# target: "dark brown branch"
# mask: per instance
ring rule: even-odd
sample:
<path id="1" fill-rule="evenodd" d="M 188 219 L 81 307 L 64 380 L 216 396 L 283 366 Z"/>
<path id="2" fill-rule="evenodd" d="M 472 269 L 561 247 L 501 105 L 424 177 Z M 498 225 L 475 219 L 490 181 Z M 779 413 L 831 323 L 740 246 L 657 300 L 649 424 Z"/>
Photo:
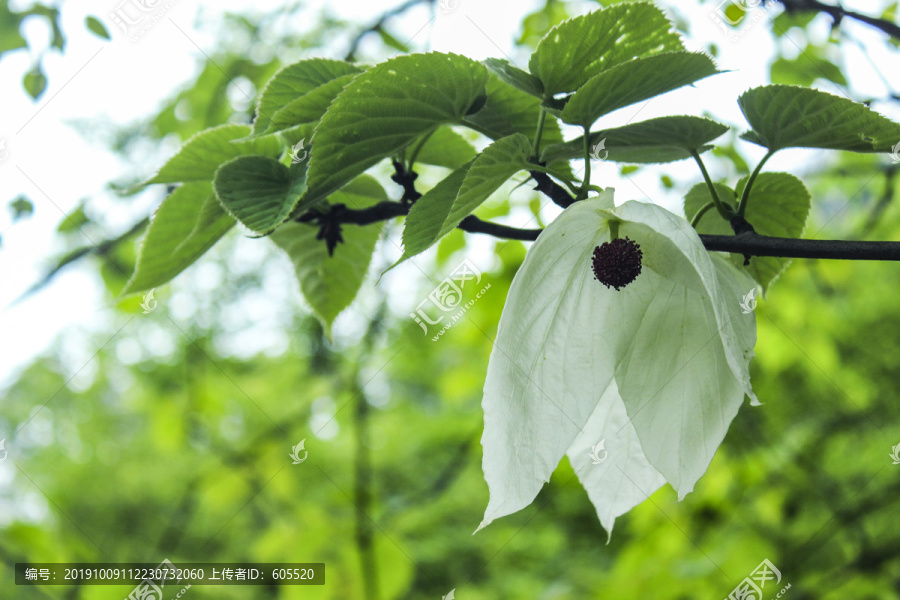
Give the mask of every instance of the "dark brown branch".
<path id="1" fill-rule="evenodd" d="M 838 5 L 831 5 L 815 0 L 779 0 L 787 12 L 814 11 L 826 13 L 832 18 L 835 27 L 839 26 L 843 18 L 847 17 L 869 25 L 878 29 L 900 41 L 900 26 L 887 20 L 858 13 L 844 8 Z"/>
<path id="2" fill-rule="evenodd" d="M 538 171 L 530 171 L 530 174 L 537 184 L 535 189 L 547 195 L 551 200 L 562 208 L 566 208 L 576 201 L 566 189 L 551 179 L 548 174 Z"/>
<path id="3" fill-rule="evenodd" d="M 308 222 L 315 221 L 321 227 L 326 224 L 331 227 L 344 224 L 366 225 L 387 220 L 409 214 L 410 207 L 399 202 L 385 201 L 364 209 L 352 209 L 343 204 L 337 204 L 331 205 L 328 213 L 307 212 L 298 218 L 298 222 Z M 479 233 L 491 235 L 495 237 L 527 241 L 534 241 L 542 229 L 520 229 L 482 220 L 473 215 L 469 215 L 461 221 L 457 228 L 470 233 Z"/>
<path id="4" fill-rule="evenodd" d="M 51 268 L 41 279 L 15 300 L 14 304 L 23 300 L 45 287 L 65 268 L 83 258 L 91 255 L 106 256 L 120 244 L 139 232 L 147 226 L 150 220 L 148 216 L 137 222 L 124 232 L 114 238 L 108 239 L 91 246 L 83 246 L 68 253 L 58 260 L 56 265 Z"/>
<path id="5" fill-rule="evenodd" d="M 355 56 L 362 39 L 371 33 L 377 33 L 382 31 L 387 20 L 403 13 L 417 5 L 422 4 L 434 4 L 437 0 L 407 0 L 406 2 L 384 13 L 371 25 L 359 33 L 352 41 L 344 60 L 348 62 L 355 61 Z"/>
<path id="6" fill-rule="evenodd" d="M 900 242 L 888 242 L 802 239 L 773 237 L 760 235 L 751 230 L 736 236 L 714 235 L 699 235 L 707 250 L 729 252 L 752 256 L 761 256 L 847 260 L 877 260 L 900 261 Z M 366 225 L 406 215 L 410 209 L 398 202 L 386 201 L 364 209 L 351 209 L 341 204 L 332 205 L 329 213 L 306 213 L 297 220 L 307 222 L 326 217 L 332 223 Z M 521 229 L 484 221 L 470 214 L 457 227 L 469 233 L 482 233 L 501 238 L 529 241 L 535 241 L 543 229 Z"/>
<path id="7" fill-rule="evenodd" d="M 709 235 L 699 235 L 706 249 L 712 251 L 722 251 L 754 256 L 761 256 L 850 260 L 877 260 L 900 261 L 900 242 L 847 241 L 843 240 L 819 240 L 771 237 L 750 232 L 735 236 Z"/>

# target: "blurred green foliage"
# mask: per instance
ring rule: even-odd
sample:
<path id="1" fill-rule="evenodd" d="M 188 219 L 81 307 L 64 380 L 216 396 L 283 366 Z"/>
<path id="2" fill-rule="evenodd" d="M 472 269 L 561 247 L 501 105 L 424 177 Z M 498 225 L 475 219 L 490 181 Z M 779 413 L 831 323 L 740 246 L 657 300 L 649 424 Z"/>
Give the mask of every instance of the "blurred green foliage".
<path id="1" fill-rule="evenodd" d="M 258 295 L 266 272 L 291 269 L 270 243 L 259 265 L 249 271 L 233 264 L 234 235 L 159 295 L 159 307 L 145 315 L 134 298 L 107 309 L 108 327 L 87 337 L 73 331 L 16 377 L 0 400 L 0 429 L 10 455 L 0 468 L 0 598 L 118 600 L 130 593 L 130 586 L 17 587 L 10 584 L 15 562 L 188 561 L 325 562 L 327 585 L 320 587 L 192 587 L 185 598 L 363 599 L 357 512 L 360 459 L 370 460 L 371 504 L 362 526 L 372 528 L 381 599 L 439 598 L 454 588 L 459 599 L 680 599 L 724 597 L 766 557 L 780 569 L 791 599 L 900 599 L 900 480 L 888 454 L 900 440 L 898 365 L 900 354 L 899 274 L 895 264 L 795 261 L 757 307 L 758 341 L 751 374 L 762 407 L 743 407 L 705 477 L 681 504 L 667 487 L 618 521 L 609 545 L 586 495 L 565 460 L 532 506 L 472 536 L 488 499 L 480 468 L 481 392 L 491 345 L 508 287 L 526 252 L 521 242 L 484 241 L 483 280 L 492 287 L 440 341 L 432 342 L 406 314 L 370 310 L 389 301 L 370 280 L 349 316 L 361 323 L 352 339 L 327 340 L 320 325 L 299 306 L 287 307 L 285 351 L 241 357 L 234 350 L 234 314 Z M 236 15 L 223 24 L 223 45 L 204 66 L 195 85 L 171 96 L 154 119 L 119 134 L 114 150 L 124 153 L 142 137 L 187 136 L 223 121 L 248 118 L 221 101 L 233 78 L 242 77 L 257 90 L 281 63 L 274 50 L 282 45 L 313 56 L 336 30 L 346 37 L 356 27 L 326 18 L 302 38 L 271 33 L 296 7 L 255 22 Z M 893 168 L 880 156 L 834 154 L 802 175 L 815 198 L 807 236 L 891 240 L 900 237 L 900 199 Z M 421 299 L 461 260 L 466 236 L 457 231 L 443 239 L 429 272 L 403 288 L 410 299 Z M 133 243 L 124 243 L 97 258 L 110 300 L 120 292 L 135 260 Z M 551 0 L 524 22 L 519 43 L 530 46 L 569 9 L 565 3 Z M 811 73 L 781 57 L 777 75 L 806 83 Z M 213 292 L 194 286 L 201 268 L 214 268 L 220 282 Z M 1 18 L 0 49 L 16 48 L 17 28 Z M 746 173 L 746 158 L 731 144 L 716 155 Z M 92 220 L 84 206 L 60 226 L 60 235 Z M 310 457 L 301 465 L 290 465 L 289 449 L 303 438 Z M 509 202 L 495 202 L 478 213 L 493 219 L 510 213 Z M 266 60 L 247 60 L 250 45 L 268 47 Z M 87 352 L 83 360 L 73 360 L 72 339 Z M 381 35 L 385 54 L 393 52 L 392 34 Z M 385 237 L 399 240 L 399 229 L 389 227 Z M 536 194 L 528 206 L 537 218 Z"/>

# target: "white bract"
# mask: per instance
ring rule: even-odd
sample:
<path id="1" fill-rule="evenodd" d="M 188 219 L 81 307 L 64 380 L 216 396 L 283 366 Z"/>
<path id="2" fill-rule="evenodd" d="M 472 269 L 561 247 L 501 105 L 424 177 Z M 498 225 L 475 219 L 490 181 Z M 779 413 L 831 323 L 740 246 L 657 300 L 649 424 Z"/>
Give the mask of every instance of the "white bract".
<path id="1" fill-rule="evenodd" d="M 614 521 L 668 481 L 682 500 L 706 470 L 746 395 L 756 404 L 747 373 L 756 336 L 755 315 L 741 312 L 741 297 L 756 283 L 728 260 L 710 254 L 687 221 L 656 205 L 631 201 L 614 208 L 611 189 L 599 196 L 570 206 L 539 236 L 512 282 L 489 363 L 482 403 L 485 415 L 483 469 L 491 497 L 479 530 L 494 520 L 530 505 L 565 453 L 595 506 L 603 527 L 611 534 Z M 611 239 L 610 221 L 618 222 L 618 236 L 638 243 L 643 254 L 642 271 L 635 281 L 616 291 L 595 280 L 591 262 L 594 248 Z M 609 458 L 595 465 L 590 456 L 592 446 L 604 439 Z"/>

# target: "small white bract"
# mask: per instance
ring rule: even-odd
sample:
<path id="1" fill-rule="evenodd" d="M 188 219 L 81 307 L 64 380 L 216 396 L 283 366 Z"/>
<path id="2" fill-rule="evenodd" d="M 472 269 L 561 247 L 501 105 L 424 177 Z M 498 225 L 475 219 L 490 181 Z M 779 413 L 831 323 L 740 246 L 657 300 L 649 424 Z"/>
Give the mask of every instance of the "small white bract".
<path id="1" fill-rule="evenodd" d="M 755 403 L 748 371 L 756 336 L 755 314 L 743 314 L 737 301 L 754 283 L 751 277 L 723 257 L 711 255 L 687 221 L 658 206 L 632 201 L 614 208 L 611 189 L 599 196 L 570 206 L 538 237 L 512 283 L 490 359 L 482 403 L 485 415 L 483 469 L 491 497 L 480 527 L 530 505 L 565 453 L 585 487 L 604 528 L 611 534 L 615 518 L 634 507 L 668 481 L 682 500 L 706 470 L 746 395 Z M 591 264 L 593 248 L 611 240 L 610 221 L 617 222 L 619 239 L 627 237 L 639 245 L 643 254 L 641 274 L 632 282 L 616 291 L 595 280 Z M 600 465 L 592 465 L 590 449 L 597 439 L 605 439 L 609 458 Z"/>

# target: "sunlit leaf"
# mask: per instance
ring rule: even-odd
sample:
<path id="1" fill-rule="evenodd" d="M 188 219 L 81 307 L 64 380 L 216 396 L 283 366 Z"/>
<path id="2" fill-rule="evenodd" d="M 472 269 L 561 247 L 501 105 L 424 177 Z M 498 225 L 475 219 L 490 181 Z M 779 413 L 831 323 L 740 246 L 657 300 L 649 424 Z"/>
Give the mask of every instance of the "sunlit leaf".
<path id="1" fill-rule="evenodd" d="M 260 155 L 275 158 L 282 152 L 282 143 L 273 136 L 245 139 L 250 134 L 250 127 L 245 125 L 228 124 L 205 130 L 189 138 L 175 155 L 165 163 L 159 173 L 145 183 L 170 183 L 196 181 L 212 181 L 214 175 L 219 166 L 239 156 L 248 155 Z"/>
<path id="2" fill-rule="evenodd" d="M 552 98 L 558 94 L 575 91 L 597 74 L 616 65 L 637 57 L 668 51 L 683 50 L 680 38 L 671 28 L 671 24 L 660 9 L 646 2 L 635 2 L 619 4 L 565 21 L 552 29 L 537 47 L 529 62 L 529 71 L 541 81 L 545 98 Z"/>
<path id="3" fill-rule="evenodd" d="M 860 152 L 890 152 L 891 146 L 900 140 L 900 125 L 884 117 L 864 105 L 814 89 L 783 85 L 772 85 L 754 88 L 741 95 L 738 101 L 742 111 L 753 129 L 740 137 L 766 147 L 773 151 L 790 147 L 822 148 Z"/>
<path id="4" fill-rule="evenodd" d="M 321 58 L 313 58 L 299 61 L 280 69 L 267 83 L 261 93 L 253 125 L 253 133 L 258 134 L 268 129 L 271 121 L 276 112 L 296 99 L 329 82 L 340 77 L 360 73 L 360 68 L 347 62 Z"/>
<path id="5" fill-rule="evenodd" d="M 489 73 L 482 64 L 455 54 L 428 53 L 399 56 L 380 64 L 355 78 L 334 101 L 318 125 L 313 141 L 307 191 L 303 202 L 312 204 L 330 194 L 381 160 L 397 153 L 429 131 L 443 124 L 458 123 L 476 104 L 484 102 L 484 85 Z"/>
<path id="6" fill-rule="evenodd" d="M 417 201 L 406 218 L 403 237 L 404 251 L 401 261 L 422 252 L 452 230 L 466 217 L 507 181 L 514 173 L 528 168 L 527 160 L 531 145 L 523 134 L 514 134 L 496 142 L 484 150 L 471 165 L 462 167 L 447 177 L 432 190 Z"/>
<path id="7" fill-rule="evenodd" d="M 316 239 L 319 227 L 310 223 L 300 223 L 292 221 L 284 224 L 269 236 L 271 240 L 287 253 L 292 262 L 304 296 L 328 332 L 333 321 L 355 298 L 364 280 L 376 244 L 382 228 L 377 224 L 362 226 L 347 224 L 342 227 L 342 242 L 335 248 L 333 256 L 329 256 L 324 241 Z M 362 176 L 344 188 L 330 199 L 357 208 L 363 208 L 388 199 L 386 194 L 377 181 L 368 176 Z"/>
<path id="8" fill-rule="evenodd" d="M 224 211 L 213 192 L 211 182 L 194 182 L 181 185 L 165 199 L 154 215 L 141 243 L 134 273 L 121 294 L 138 292 L 157 287 L 169 281 L 193 263 L 214 244 L 233 226 L 235 221 Z"/>
<path id="9" fill-rule="evenodd" d="M 609 153 L 605 159 L 615 162 L 640 163 L 663 163 L 689 158 L 691 149 L 701 153 L 712 147 L 706 144 L 727 131 L 727 127 L 709 119 L 690 116 L 670 116 L 652 119 L 611 129 L 593 132 L 590 138 L 591 149 L 602 143 L 602 149 Z M 542 160 L 547 162 L 580 158 L 584 158 L 583 135 L 571 141 L 547 146 L 542 153 Z"/>
<path id="10" fill-rule="evenodd" d="M 608 69 L 592 77 L 569 99 L 560 117 L 564 122 L 588 128 L 600 117 L 618 109 L 692 83 L 716 73 L 715 63 L 703 53 L 668 52 L 647 57 L 639 57 Z"/>
<path id="11" fill-rule="evenodd" d="M 788 173 L 760 173 L 753 184 L 748 201 L 745 217 L 757 233 L 770 236 L 796 238 L 802 234 L 810 209 L 810 195 L 802 181 Z M 765 291 L 790 262 L 790 258 L 753 256 L 746 270 Z M 712 208 L 702 216 L 696 227 L 699 233 L 722 235 L 734 235 L 732 227 Z M 711 198 L 706 184 L 698 184 L 691 189 L 685 199 L 685 213 L 690 221 L 697 213 Z M 722 184 L 716 184 L 717 194 L 722 201 L 735 209 L 737 199 L 743 191 L 748 178 L 744 177 L 738 181 L 736 193 Z M 732 254 L 731 259 L 738 265 L 743 265 L 744 255 Z"/>
<path id="12" fill-rule="evenodd" d="M 267 233 L 283 221 L 289 215 L 306 188 L 306 170 L 308 160 L 293 165 L 289 168 L 275 160 L 262 156 L 241 156 L 222 165 L 216 172 L 213 184 L 216 194 L 225 209 L 236 219 L 253 231 L 263 234 Z"/>

